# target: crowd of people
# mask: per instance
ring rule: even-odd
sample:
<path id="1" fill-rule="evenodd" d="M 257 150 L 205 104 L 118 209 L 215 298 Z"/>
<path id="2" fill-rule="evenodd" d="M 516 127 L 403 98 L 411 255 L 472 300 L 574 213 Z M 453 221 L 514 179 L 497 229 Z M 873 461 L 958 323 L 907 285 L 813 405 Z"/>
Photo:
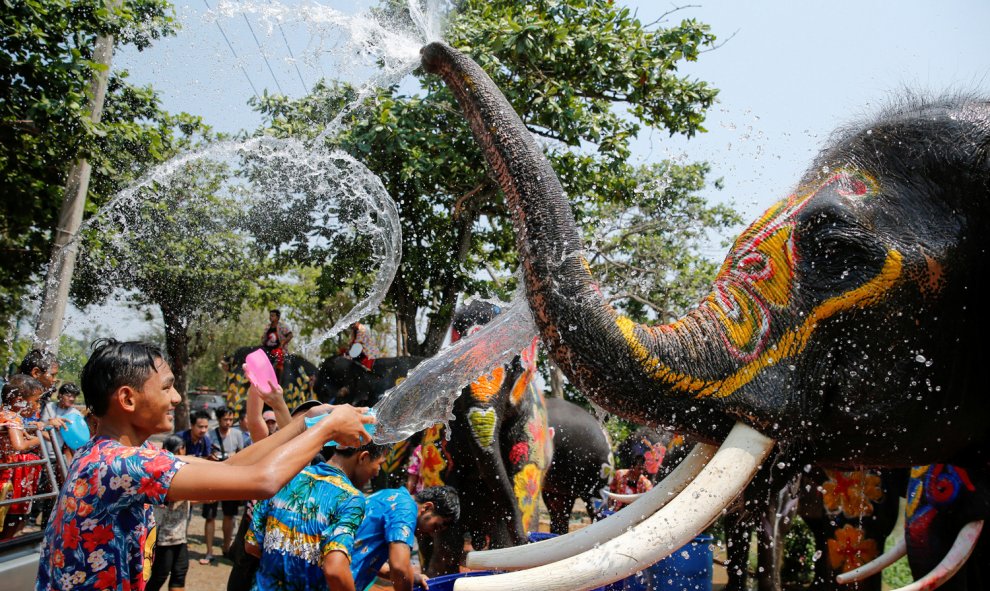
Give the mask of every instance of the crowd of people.
<path id="1" fill-rule="evenodd" d="M 0 499 L 7 499 L 0 538 L 16 536 L 36 510 L 45 528 L 36 586 L 37 590 L 64 589 L 183 589 L 188 566 L 187 533 L 192 504 L 199 504 L 205 521 L 207 552 L 201 563 L 214 561 L 213 541 L 216 516 L 223 513 L 221 552 L 234 562 L 228 589 L 365 589 L 379 576 L 389 578 L 396 589 L 411 589 L 414 581 L 429 585 L 412 567 L 411 554 L 416 532 L 430 534 L 459 519 L 459 499 L 451 487 L 431 487 L 413 495 L 404 488 L 388 489 L 366 496 L 362 489 L 378 472 L 388 449 L 371 441 L 364 426 L 375 421 L 365 408 L 308 402 L 290 412 L 278 387 L 250 387 L 241 428 L 234 427 L 235 416 L 226 409 L 216 411 L 217 426 L 210 428 L 210 415 L 200 411 L 190 416 L 190 428 L 174 434 L 175 410 L 181 399 L 167 358 L 155 344 L 104 339 L 97 342 L 80 375 L 80 387 L 67 383 L 56 389 L 57 362 L 49 355 L 34 351 L 3 385 L 0 415 Z M 44 457 L 55 440 L 49 433 L 83 417 L 74 405 L 81 390 L 93 436 L 75 451 L 64 477 L 57 478 L 58 495 L 47 509 L 34 501 L 40 487 L 56 488 L 42 480 Z M 57 394 L 56 399 L 43 408 L 42 397 Z M 152 443 L 152 435 L 169 434 L 159 443 Z M 235 520 L 244 509 L 236 536 Z"/>

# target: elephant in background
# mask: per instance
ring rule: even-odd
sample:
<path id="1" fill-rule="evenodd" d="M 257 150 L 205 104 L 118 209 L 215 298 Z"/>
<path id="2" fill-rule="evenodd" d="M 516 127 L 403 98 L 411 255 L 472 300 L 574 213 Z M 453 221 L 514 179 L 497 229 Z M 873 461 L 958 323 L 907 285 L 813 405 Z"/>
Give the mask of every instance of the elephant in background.
<path id="1" fill-rule="evenodd" d="M 414 367 L 426 358 L 416 356 L 394 357 L 382 357 L 376 359 L 372 370 L 368 370 L 359 363 L 348 357 L 341 355 L 326 358 L 321 364 L 315 380 L 315 394 L 320 401 L 328 403 L 344 402 L 357 406 L 373 406 L 384 392 L 392 388 Z"/>
<path id="2" fill-rule="evenodd" d="M 313 398 L 314 391 L 313 384 L 317 375 L 317 368 L 313 363 L 296 354 L 289 354 L 285 357 L 282 374 L 279 379 L 287 405 L 291 409 L 305 401 Z M 224 358 L 223 363 L 225 374 L 227 407 L 232 409 L 238 417 L 244 412 L 249 382 L 245 376 L 242 367 L 247 355 L 261 347 L 239 347 L 230 355 Z"/>
<path id="3" fill-rule="evenodd" d="M 590 557 L 573 556 L 531 569 L 463 583 L 462 589 L 507 589 L 526 581 L 547 591 L 600 586 L 667 556 L 729 505 L 764 466 L 780 465 L 784 483 L 805 465 L 850 470 L 865 466 L 906 467 L 943 462 L 966 470 L 980 487 L 988 475 L 990 400 L 985 394 L 984 370 L 990 321 L 984 290 L 977 287 L 988 268 L 990 207 L 990 100 L 968 96 L 903 101 L 865 124 L 845 129 L 820 153 L 792 192 L 744 230 L 727 255 L 708 296 L 677 321 L 653 326 L 636 323 L 610 305 L 589 271 L 578 227 L 561 183 L 536 141 L 490 78 L 473 60 L 439 41 L 422 49 L 423 70 L 440 76 L 455 95 L 512 212 L 527 299 L 548 354 L 576 388 L 606 410 L 640 424 L 670 426 L 705 443 L 697 457 L 706 457 L 714 441 L 724 444 L 680 496 L 636 527 L 601 544 Z M 687 515 L 686 499 L 718 478 L 719 490 Z M 982 522 L 990 510 L 977 506 L 968 516 Z"/>
<path id="4" fill-rule="evenodd" d="M 546 410 L 553 443 L 553 460 L 545 476 L 543 488 L 543 499 L 550 515 L 550 531 L 555 534 L 568 533 L 570 515 L 576 499 L 583 499 L 590 518 L 596 518 L 595 506 L 600 490 L 607 485 L 610 475 L 614 469 L 614 461 L 608 436 L 597 419 L 580 406 L 559 398 L 546 398 Z"/>

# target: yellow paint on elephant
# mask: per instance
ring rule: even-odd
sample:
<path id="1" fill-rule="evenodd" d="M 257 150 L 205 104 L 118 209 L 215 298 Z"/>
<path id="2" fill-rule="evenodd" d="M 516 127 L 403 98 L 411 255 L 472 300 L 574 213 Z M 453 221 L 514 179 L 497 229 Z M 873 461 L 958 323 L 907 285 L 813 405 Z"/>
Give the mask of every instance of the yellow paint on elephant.
<path id="1" fill-rule="evenodd" d="M 437 424 L 425 430 L 423 436 L 420 449 L 420 478 L 424 487 L 444 485 L 442 473 L 446 467 L 446 461 L 441 453 L 439 440 L 443 425 Z"/>
<path id="2" fill-rule="evenodd" d="M 387 453 L 384 461 L 380 469 L 387 474 L 391 474 L 400 470 L 404 462 L 406 452 L 409 446 L 409 440 L 407 439 L 392 445 Z"/>
<path id="3" fill-rule="evenodd" d="M 468 412 L 468 418 L 471 428 L 472 434 L 479 445 L 483 448 L 491 447 L 494 441 L 495 428 L 497 421 L 497 414 L 495 408 L 471 408 Z"/>
<path id="4" fill-rule="evenodd" d="M 621 315 L 615 322 L 623 335 L 634 357 L 651 377 L 668 384 L 675 390 L 699 397 L 727 397 L 752 380 L 764 369 L 774 365 L 783 359 L 793 357 L 801 353 L 820 322 L 841 312 L 857 308 L 864 308 L 876 303 L 892 288 L 902 273 L 902 256 L 897 250 L 889 250 L 883 267 L 877 276 L 862 286 L 827 300 L 815 308 L 806 318 L 802 324 L 785 332 L 776 343 L 770 346 L 752 361 L 744 365 L 735 372 L 723 379 L 711 381 L 675 371 L 650 353 L 649 348 L 639 340 L 636 334 L 634 321 Z"/>
<path id="5" fill-rule="evenodd" d="M 538 516 L 537 509 L 541 491 L 541 484 L 543 473 L 535 464 L 527 464 L 515 475 L 513 484 L 514 492 L 520 512 L 522 525 L 529 531 L 535 531 L 538 526 Z"/>
<path id="6" fill-rule="evenodd" d="M 500 389 L 505 379 L 505 368 L 500 366 L 494 369 L 490 374 L 480 377 L 470 385 L 470 391 L 473 399 L 482 403 L 488 403 L 490 399 L 496 395 Z"/>

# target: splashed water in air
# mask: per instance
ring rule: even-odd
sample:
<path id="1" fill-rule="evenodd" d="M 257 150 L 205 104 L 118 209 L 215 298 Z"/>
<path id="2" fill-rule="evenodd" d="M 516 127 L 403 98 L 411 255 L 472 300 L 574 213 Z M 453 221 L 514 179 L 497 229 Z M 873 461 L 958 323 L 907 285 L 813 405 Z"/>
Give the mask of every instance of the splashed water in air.
<path id="1" fill-rule="evenodd" d="M 495 367 L 506 364 L 523 349 L 529 346 L 538 333 L 527 301 L 520 290 L 504 311 L 474 334 L 461 339 L 435 356 L 416 366 L 402 383 L 385 393 L 375 408 L 379 424 L 374 438 L 377 443 L 392 443 L 406 439 L 414 433 L 438 423 L 446 423 L 453 418 L 452 411 L 454 402 L 464 387 L 479 377 L 490 373 Z"/>

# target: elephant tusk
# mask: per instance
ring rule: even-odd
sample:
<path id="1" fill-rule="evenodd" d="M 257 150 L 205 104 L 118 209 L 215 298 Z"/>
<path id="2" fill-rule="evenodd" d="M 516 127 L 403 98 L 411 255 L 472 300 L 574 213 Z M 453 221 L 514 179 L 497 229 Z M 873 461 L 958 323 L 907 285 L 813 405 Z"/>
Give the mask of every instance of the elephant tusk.
<path id="1" fill-rule="evenodd" d="M 737 423 L 713 458 L 694 480 L 661 510 L 617 537 L 589 550 L 560 561 L 521 571 L 482 577 L 462 578 L 455 582 L 454 591 L 512 591 L 524 588 L 539 589 L 543 591 L 582 591 L 596 588 L 629 576 L 659 561 L 687 543 L 716 519 L 750 482 L 774 445 L 774 441 L 742 423 Z"/>
<path id="2" fill-rule="evenodd" d="M 533 567 L 558 561 L 588 550 L 623 533 L 630 527 L 637 524 L 664 506 L 687 486 L 702 470 L 718 449 L 714 445 L 698 444 L 682 462 L 664 479 L 652 489 L 633 507 L 628 507 L 606 518 L 574 532 L 530 544 L 493 550 L 469 552 L 466 558 L 466 567 L 473 569 L 514 570 Z"/>
<path id="3" fill-rule="evenodd" d="M 949 551 L 939 564 L 929 573 L 920 579 L 894 591 L 929 591 L 937 588 L 944 584 L 960 570 L 972 553 L 978 540 L 984 522 L 981 520 L 968 523 L 961 529 Z"/>
<path id="4" fill-rule="evenodd" d="M 843 585 L 861 581 L 880 572 L 907 554 L 906 541 L 904 537 L 900 537 L 890 550 L 868 563 L 857 568 L 840 574 L 836 578 L 836 582 Z"/>
<path id="5" fill-rule="evenodd" d="M 646 493 L 626 494 L 613 493 L 607 490 L 603 490 L 602 492 L 604 496 L 613 500 L 623 503 L 630 504 L 638 499 Z"/>

